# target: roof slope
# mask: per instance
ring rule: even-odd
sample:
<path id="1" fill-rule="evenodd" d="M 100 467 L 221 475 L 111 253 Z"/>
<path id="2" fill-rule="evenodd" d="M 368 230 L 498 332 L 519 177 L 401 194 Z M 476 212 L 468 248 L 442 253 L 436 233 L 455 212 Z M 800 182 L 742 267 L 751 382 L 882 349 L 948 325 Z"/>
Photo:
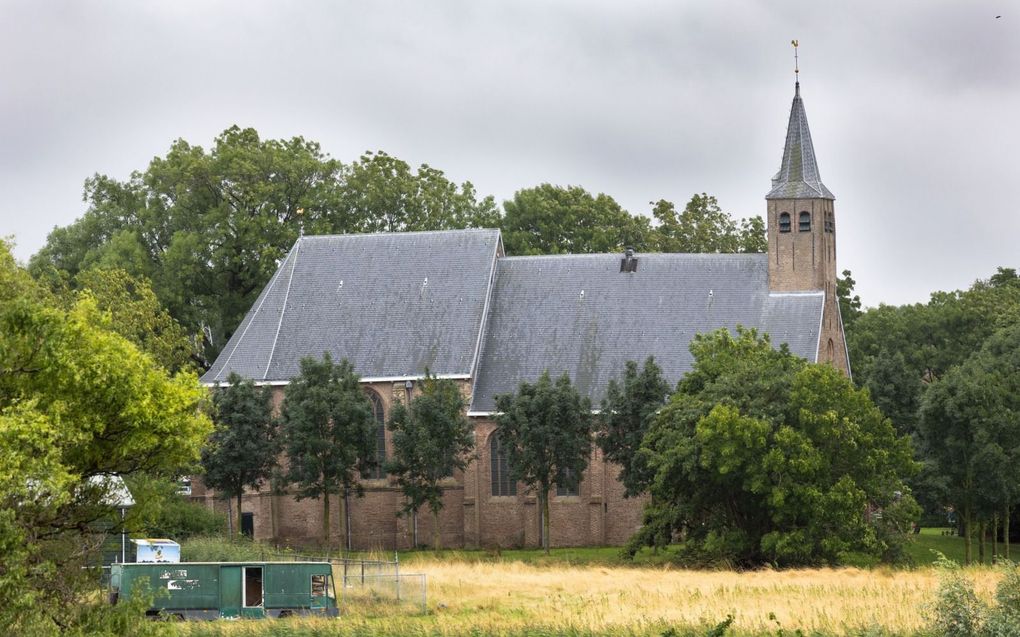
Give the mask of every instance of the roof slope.
<path id="1" fill-rule="evenodd" d="M 772 190 L 766 195 L 766 199 L 790 199 L 811 198 L 834 199 L 833 195 L 821 181 L 806 115 L 800 93 L 799 81 L 797 82 L 788 127 L 786 142 L 780 171 L 773 179 Z"/>
<path id="2" fill-rule="evenodd" d="M 299 239 L 202 381 L 224 382 L 232 371 L 257 381 L 285 381 L 297 375 L 301 357 L 330 353 L 335 359 L 348 358 L 363 378 L 418 376 L 427 368 L 437 375 L 470 375 L 474 366 L 493 268 L 500 240 L 499 230 L 465 230 L 441 232 L 423 232 L 303 237 Z"/>
<path id="3" fill-rule="evenodd" d="M 637 273 L 620 273 L 620 254 L 506 257 L 498 260 L 471 411 L 494 411 L 494 395 L 515 391 L 521 381 L 533 381 L 547 368 L 554 376 L 567 372 L 579 390 L 598 404 L 609 379 L 621 373 L 627 360 L 641 361 L 653 354 L 669 382 L 676 383 L 692 366 L 693 359 L 688 347 L 695 334 L 723 327 L 733 329 L 738 325 L 770 332 L 774 344 L 787 343 L 793 353 L 812 361 L 816 360 L 823 299 L 823 293 L 769 294 L 766 254 L 640 254 Z"/>

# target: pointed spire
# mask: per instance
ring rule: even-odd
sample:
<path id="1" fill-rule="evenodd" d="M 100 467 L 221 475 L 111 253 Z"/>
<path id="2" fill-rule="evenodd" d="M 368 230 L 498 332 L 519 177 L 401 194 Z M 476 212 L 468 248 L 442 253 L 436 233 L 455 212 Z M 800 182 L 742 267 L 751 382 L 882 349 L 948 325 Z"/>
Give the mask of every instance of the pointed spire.
<path id="1" fill-rule="evenodd" d="M 766 195 L 766 199 L 798 199 L 817 198 L 834 200 L 834 196 L 821 181 L 807 120 L 800 92 L 799 79 L 795 85 L 795 94 L 791 110 L 784 153 L 780 170 L 772 181 L 772 190 Z"/>

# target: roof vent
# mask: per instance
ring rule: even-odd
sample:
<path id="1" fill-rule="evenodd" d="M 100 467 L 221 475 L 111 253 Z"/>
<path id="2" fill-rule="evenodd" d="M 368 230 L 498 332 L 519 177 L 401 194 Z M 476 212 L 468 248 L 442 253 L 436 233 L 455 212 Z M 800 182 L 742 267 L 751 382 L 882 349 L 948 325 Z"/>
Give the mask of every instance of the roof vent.
<path id="1" fill-rule="evenodd" d="M 633 273 L 637 271 L 638 259 L 634 256 L 634 252 L 633 248 L 628 247 L 625 251 L 623 260 L 621 258 L 620 268 L 620 272 Z"/>

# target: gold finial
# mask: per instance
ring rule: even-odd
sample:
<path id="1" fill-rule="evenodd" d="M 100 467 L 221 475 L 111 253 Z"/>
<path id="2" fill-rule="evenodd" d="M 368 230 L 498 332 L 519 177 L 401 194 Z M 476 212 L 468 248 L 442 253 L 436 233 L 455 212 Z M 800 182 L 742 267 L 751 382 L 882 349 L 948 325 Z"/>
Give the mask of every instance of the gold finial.
<path id="1" fill-rule="evenodd" d="M 799 64 L 798 53 L 799 41 L 795 39 L 790 42 L 794 48 L 795 54 L 795 77 L 799 79 Z"/>

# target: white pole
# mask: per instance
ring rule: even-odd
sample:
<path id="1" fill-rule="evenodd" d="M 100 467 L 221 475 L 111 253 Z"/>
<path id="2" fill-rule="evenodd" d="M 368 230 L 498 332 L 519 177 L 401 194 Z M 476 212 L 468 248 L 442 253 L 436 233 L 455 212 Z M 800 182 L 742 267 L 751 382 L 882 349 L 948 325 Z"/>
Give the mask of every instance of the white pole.
<path id="1" fill-rule="evenodd" d="M 122 534 L 121 532 L 122 540 L 122 549 L 121 562 L 126 564 L 126 531 L 124 523 L 125 517 L 125 508 L 121 507 Z"/>

